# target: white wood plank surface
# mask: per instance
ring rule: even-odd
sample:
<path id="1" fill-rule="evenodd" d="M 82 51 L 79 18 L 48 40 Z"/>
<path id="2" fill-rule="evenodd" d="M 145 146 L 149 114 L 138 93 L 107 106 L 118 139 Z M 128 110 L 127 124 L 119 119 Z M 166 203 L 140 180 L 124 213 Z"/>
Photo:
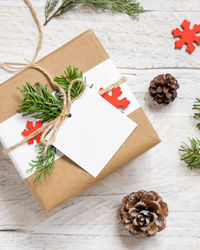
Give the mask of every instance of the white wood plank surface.
<path id="1" fill-rule="evenodd" d="M 44 29 L 44 42 L 38 58 L 44 56 L 87 29 L 93 29 L 121 72 L 128 78 L 128 83 L 153 124 L 162 140 L 161 144 L 136 159 L 112 175 L 73 198 L 48 214 L 42 211 L 23 182 L 7 157 L 1 151 L 0 156 L 0 249 L 81 249 L 102 250 L 133 249 L 140 250 L 191 249 L 195 250 L 200 249 L 200 170 L 189 170 L 181 160 L 178 151 L 180 143 L 188 137 L 199 137 L 199 131 L 196 127 L 197 121 L 193 118 L 192 105 L 196 97 L 200 97 L 200 47 L 191 55 L 185 52 L 185 48 L 181 50 L 174 50 L 174 40 L 171 34 L 172 29 L 179 26 L 184 19 L 190 20 L 194 24 L 200 24 L 200 2 L 196 0 L 191 1 L 181 0 L 140 0 L 147 12 L 140 15 L 139 21 L 132 20 L 126 15 L 105 13 L 88 5 L 81 6 L 56 19 L 52 20 Z M 24 64 L 24 58 L 31 58 L 37 43 L 38 32 L 28 9 L 22 0 L 0 0 L 0 60 L 10 63 Z M 169 205 L 169 212 L 166 229 L 153 238 L 145 239 L 134 238 L 126 232 L 120 224 L 119 209 L 122 197 L 129 193 L 140 189 L 153 190 L 157 191 Z M 163 107 L 152 102 L 148 94 L 149 83 L 156 75 L 168 72 L 176 77 L 179 82 L 178 98 L 172 104 Z M 44 20 L 44 0 L 32 1 L 42 23 Z M 15 73 L 0 69 L 0 83 L 14 75 Z"/>

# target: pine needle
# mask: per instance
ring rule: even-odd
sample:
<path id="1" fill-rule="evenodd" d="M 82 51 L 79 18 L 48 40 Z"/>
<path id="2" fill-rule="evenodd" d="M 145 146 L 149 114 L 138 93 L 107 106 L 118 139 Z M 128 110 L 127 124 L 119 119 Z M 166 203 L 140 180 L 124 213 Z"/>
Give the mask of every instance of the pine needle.
<path id="1" fill-rule="evenodd" d="M 194 138 L 192 139 L 189 138 L 189 145 L 183 142 L 179 150 L 181 154 L 181 160 L 185 162 L 186 163 L 188 167 L 195 168 L 200 168 L 200 140 Z"/>
<path id="2" fill-rule="evenodd" d="M 45 21 L 44 25 L 45 25 L 53 18 L 59 16 L 81 4 L 89 3 L 98 8 L 102 9 L 107 10 L 113 13 L 125 13 L 132 17 L 134 19 L 138 17 L 138 14 L 144 12 L 144 10 L 140 3 L 135 0 L 83 0 L 63 0 L 61 5 L 55 10 L 57 5 L 57 1 L 53 0 L 47 0 L 45 7 Z M 53 11 L 54 10 L 56 11 L 51 15 L 50 15 Z"/>
<path id="3" fill-rule="evenodd" d="M 189 142 L 189 145 L 183 142 L 179 150 L 179 151 L 181 154 L 181 160 L 185 162 L 186 163 L 188 167 L 195 168 L 200 168 L 200 140 L 195 138 L 188 138 Z M 196 100 L 193 106 L 194 114 L 194 118 L 200 118 L 200 98 L 196 98 Z M 200 130 L 200 123 L 198 123 L 197 126 Z"/>
<path id="4" fill-rule="evenodd" d="M 57 90 L 54 96 L 49 90 L 47 85 L 44 86 L 39 82 L 33 85 L 27 82 L 22 88 L 17 88 L 21 91 L 23 98 L 17 112 L 22 114 L 24 116 L 30 116 L 37 119 L 41 119 L 44 122 L 49 121 L 56 118 L 60 113 L 63 107 L 63 103 L 62 94 Z M 54 81 L 61 85 L 67 94 L 69 85 L 72 80 L 79 78 L 83 79 L 83 74 L 77 70 L 79 69 L 75 67 L 72 69 L 70 65 L 63 74 L 59 77 L 54 77 Z M 71 98 L 74 99 L 78 94 L 82 92 L 83 88 L 83 82 L 75 82 L 72 87 L 71 92 Z"/>
<path id="5" fill-rule="evenodd" d="M 22 100 L 18 110 L 16 111 L 24 116 L 30 116 L 37 119 L 41 119 L 44 122 L 49 121 L 56 118 L 60 113 L 62 109 L 62 100 L 59 99 L 55 97 L 54 96 L 49 90 L 47 85 L 44 86 L 39 82 L 34 85 L 29 84 L 31 83 L 25 83 L 27 84 L 23 86 L 23 89 L 18 88 L 21 92 L 23 96 L 23 100 Z"/>
<path id="6" fill-rule="evenodd" d="M 37 173 L 34 178 L 35 183 L 36 183 L 37 185 L 38 181 L 43 181 L 45 177 L 47 180 L 52 171 L 55 160 L 56 148 L 53 146 L 52 145 L 48 147 L 46 154 L 43 153 L 45 148 L 45 145 L 41 143 L 40 143 L 35 146 L 38 152 L 38 156 L 37 156 L 36 160 L 32 160 L 32 162 L 28 164 L 32 167 L 28 169 L 27 172 L 32 172 Z"/>
<path id="7" fill-rule="evenodd" d="M 64 75 L 59 76 L 61 77 L 56 77 L 55 76 L 54 81 L 61 85 L 64 90 L 65 90 L 66 94 L 68 93 L 68 88 L 71 81 L 75 79 L 79 78 L 83 79 L 83 75 L 81 71 L 80 73 L 78 70 L 79 69 L 75 67 L 72 69 L 70 65 L 68 68 L 67 66 L 65 73 L 64 71 Z M 83 89 L 83 83 L 81 82 L 75 82 L 71 90 L 71 98 L 73 99 L 81 93 Z M 62 96 L 60 92 L 58 91 L 56 91 L 56 96 L 57 98 L 62 100 Z"/>
<path id="8" fill-rule="evenodd" d="M 195 110 L 194 117 L 195 118 L 200 118 L 200 98 L 196 98 L 196 100 L 193 106 L 193 110 Z M 197 126 L 200 130 L 200 123 L 198 123 Z"/>
<path id="9" fill-rule="evenodd" d="M 50 14 L 54 9 L 57 5 L 59 1 L 60 0 L 47 0 L 45 6 L 45 21 L 47 19 Z"/>

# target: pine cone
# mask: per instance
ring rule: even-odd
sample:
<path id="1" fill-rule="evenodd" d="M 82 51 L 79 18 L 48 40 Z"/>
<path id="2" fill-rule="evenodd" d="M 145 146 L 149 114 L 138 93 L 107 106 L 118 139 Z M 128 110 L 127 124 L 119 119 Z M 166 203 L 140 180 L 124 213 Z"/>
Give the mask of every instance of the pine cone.
<path id="1" fill-rule="evenodd" d="M 160 75 L 159 75 L 152 80 L 150 84 L 149 91 L 151 96 L 157 103 L 162 104 L 169 104 L 169 103 L 174 101 L 174 100 L 177 96 L 177 90 L 179 87 L 179 85 L 177 81 L 172 75 L 168 74 L 162 74 Z"/>
<path id="2" fill-rule="evenodd" d="M 157 193 L 153 191 L 147 191 L 141 190 L 143 191 L 134 192 L 127 196 L 123 198 L 122 203 L 123 203 L 120 212 L 123 224 L 126 229 L 132 234 L 143 237 L 147 237 L 155 235 L 157 232 L 161 231 L 165 228 L 166 224 L 166 220 L 165 218 L 168 214 L 168 209 L 167 205 Z"/>

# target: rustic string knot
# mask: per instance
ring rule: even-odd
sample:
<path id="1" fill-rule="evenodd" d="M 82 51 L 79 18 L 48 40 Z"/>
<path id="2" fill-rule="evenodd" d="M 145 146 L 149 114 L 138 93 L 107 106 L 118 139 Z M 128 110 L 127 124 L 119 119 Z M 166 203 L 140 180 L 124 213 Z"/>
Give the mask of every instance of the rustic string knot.
<path id="1" fill-rule="evenodd" d="M 60 114 L 60 116 L 64 117 L 62 118 L 67 118 L 68 117 L 69 119 L 71 114 L 65 109 L 64 108 Z"/>
<path id="2" fill-rule="evenodd" d="M 70 112 L 69 114 L 66 110 L 66 112 L 60 114 L 60 116 L 62 116 L 64 118 L 70 118 L 72 116 Z"/>

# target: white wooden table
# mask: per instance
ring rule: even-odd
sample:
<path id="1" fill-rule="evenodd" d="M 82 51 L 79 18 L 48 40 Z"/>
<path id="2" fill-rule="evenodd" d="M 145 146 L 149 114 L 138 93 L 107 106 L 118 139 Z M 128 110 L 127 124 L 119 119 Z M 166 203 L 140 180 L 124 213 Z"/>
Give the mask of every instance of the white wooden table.
<path id="1" fill-rule="evenodd" d="M 163 142 L 138 158 L 120 170 L 59 207 L 52 212 L 47 214 L 40 208 L 7 157 L 0 153 L 0 249 L 76 249 L 106 250 L 129 249 L 156 250 L 169 249 L 200 249 L 200 170 L 189 170 L 181 160 L 178 151 L 180 143 L 188 137 L 199 137 L 200 133 L 196 127 L 196 122 L 193 117 L 192 106 L 195 98 L 200 96 L 200 46 L 191 56 L 184 50 L 174 50 L 174 40 L 171 34 L 171 30 L 180 25 L 185 18 L 194 23 L 200 24 L 200 1 L 174 0 L 140 0 L 147 12 L 140 15 L 139 21 L 132 20 L 126 15 L 104 13 L 88 5 L 76 8 L 59 18 L 52 20 L 44 29 L 44 42 L 38 57 L 42 57 L 89 28 L 93 29 L 121 72 L 128 78 L 129 85 L 152 122 Z M 120 223 L 119 210 L 122 196 L 141 189 L 157 191 L 169 205 L 169 213 L 166 229 L 155 237 L 141 240 L 133 237 L 125 231 Z M 38 33 L 29 11 L 22 0 L 0 0 L 0 60 L 6 62 L 20 64 L 24 63 L 24 58 L 29 58 L 33 55 L 36 44 L 35 37 Z M 176 101 L 168 106 L 162 107 L 153 103 L 148 94 L 149 83 L 156 75 L 168 72 L 176 77 L 180 85 Z M 38 13 L 40 20 L 44 22 L 44 0 L 34 0 L 32 2 Z M 14 74 L 0 69 L 0 83 L 9 78 Z"/>

